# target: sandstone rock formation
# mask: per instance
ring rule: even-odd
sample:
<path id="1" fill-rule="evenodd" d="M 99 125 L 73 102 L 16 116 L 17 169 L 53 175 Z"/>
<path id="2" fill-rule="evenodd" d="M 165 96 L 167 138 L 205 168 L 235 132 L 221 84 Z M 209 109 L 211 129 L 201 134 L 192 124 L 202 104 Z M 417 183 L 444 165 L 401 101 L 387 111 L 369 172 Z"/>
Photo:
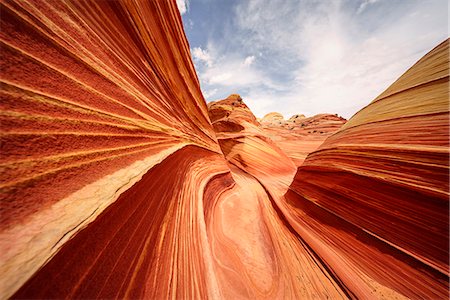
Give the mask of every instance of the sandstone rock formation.
<path id="1" fill-rule="evenodd" d="M 312 117 L 306 117 L 303 115 L 294 115 L 289 120 L 268 118 L 261 120 L 261 127 L 265 134 L 272 140 L 292 159 L 296 166 L 300 166 L 308 154 L 316 149 L 324 142 L 326 138 L 334 133 L 338 130 L 346 123 L 345 119 L 336 115 L 328 114 L 319 114 Z"/>
<path id="2" fill-rule="evenodd" d="M 214 102 L 208 104 L 210 118 L 220 146 L 227 161 L 253 175 L 262 175 L 269 172 L 272 176 L 276 172 L 277 176 L 273 177 L 279 179 L 286 177 L 285 184 L 289 184 L 292 179 L 292 174 L 295 173 L 295 166 L 287 156 L 263 131 L 261 126 L 256 120 L 255 116 L 243 102 L 239 95 L 231 95 L 226 99 Z M 275 159 L 278 163 L 276 165 L 272 164 Z"/>
<path id="3" fill-rule="evenodd" d="M 302 119 L 306 118 L 305 115 L 301 114 L 295 114 L 297 115 L 293 115 L 290 119 L 289 117 L 289 121 L 291 121 L 295 123 L 297 123 L 301 121 Z"/>
<path id="4" fill-rule="evenodd" d="M 59 298 L 226 299 L 249 298 L 253 299 L 446 298 L 448 286 L 448 40 L 432 51 L 382 94 L 339 129 L 346 122 L 335 114 L 285 120 L 277 124 L 257 120 L 238 95 L 205 105 L 175 1 L 19 1 L 1 2 L 1 126 L 0 298 Z"/>
<path id="5" fill-rule="evenodd" d="M 310 154 L 298 171 L 286 197 L 288 211 L 293 225 L 303 237 L 310 237 L 307 241 L 315 252 L 326 261 L 328 265 L 356 297 L 363 298 L 369 296 L 386 297 L 400 294 L 413 299 L 445 299 L 448 293 L 449 239 L 448 232 L 449 222 L 449 42 L 448 39 L 426 55 L 369 105 L 361 110 L 344 125 L 341 130 L 326 140 L 315 153 Z"/>
<path id="6" fill-rule="evenodd" d="M 175 1 L 93 1 L 7 1 L 1 3 L 1 71 L 2 144 L 0 256 L 0 296 L 26 298 L 164 297 L 168 295 L 204 297 L 213 291 L 206 287 L 206 277 L 197 277 L 211 266 L 195 257 L 207 257 L 208 253 L 197 248 L 207 241 L 202 214 L 198 210 L 201 191 L 210 179 L 216 175 L 228 172 L 208 117 L 207 107 L 202 96 Z M 178 259 L 181 263 L 171 272 L 167 272 Z"/>
<path id="7" fill-rule="evenodd" d="M 277 112 L 273 112 L 266 114 L 261 120 L 261 122 L 270 123 L 276 123 L 280 121 L 283 121 L 284 119 L 283 115 Z"/>
<path id="8" fill-rule="evenodd" d="M 226 99 L 214 102 L 208 104 L 210 117 L 223 153 L 229 165 L 234 186 L 207 201 L 216 209 L 208 213 L 206 220 L 208 235 L 211 239 L 212 254 L 218 261 L 215 269 L 222 297 L 229 299 L 249 298 L 254 299 L 278 299 L 285 298 L 300 299 L 323 298 L 341 298 L 347 295 L 332 278 L 332 273 L 321 266 L 315 267 L 318 263 L 317 259 L 286 220 L 279 207 L 285 200 L 284 196 L 297 168 L 285 153 L 268 137 L 252 113 L 238 95 L 232 95 Z M 207 193 L 218 190 L 219 178 Z"/>

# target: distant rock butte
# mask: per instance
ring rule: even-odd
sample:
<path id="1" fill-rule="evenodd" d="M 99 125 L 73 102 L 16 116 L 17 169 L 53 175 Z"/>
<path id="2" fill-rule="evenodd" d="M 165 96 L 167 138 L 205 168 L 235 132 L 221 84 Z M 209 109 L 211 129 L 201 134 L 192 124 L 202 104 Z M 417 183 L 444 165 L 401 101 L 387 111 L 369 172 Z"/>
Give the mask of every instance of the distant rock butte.
<path id="1" fill-rule="evenodd" d="M 288 120 L 291 121 L 297 123 L 295 122 L 299 122 L 306 117 L 304 116 L 306 115 L 301 114 L 298 114 L 294 115 Z"/>
<path id="2" fill-rule="evenodd" d="M 303 162 L 307 155 L 317 149 L 325 140 L 329 136 L 337 131 L 346 123 L 345 119 L 335 114 L 319 114 L 312 117 L 306 117 L 303 115 L 294 115 L 288 120 L 284 120 L 280 113 L 281 118 L 277 117 L 275 119 L 271 117 L 261 120 L 262 128 L 266 135 L 270 138 L 292 159 L 296 166 L 300 166 Z M 277 116 L 275 112 L 268 115 L 273 115 Z"/>
<path id="3" fill-rule="evenodd" d="M 53 1 L 1 1 L 1 98 L 2 102 L 0 241 L 0 294 L 2 299 L 105 298 L 167 299 L 444 299 L 448 298 L 449 96 L 448 40 L 431 51 L 376 99 L 347 122 L 336 115 L 324 114 L 308 117 L 297 115 L 286 120 L 275 112 L 258 121 L 238 94 L 206 105 L 202 95 L 175 1 Z"/>
<path id="4" fill-rule="evenodd" d="M 264 122 L 274 122 L 284 120 L 284 118 L 282 114 L 276 112 L 273 112 L 266 114 L 262 119 L 261 121 Z"/>

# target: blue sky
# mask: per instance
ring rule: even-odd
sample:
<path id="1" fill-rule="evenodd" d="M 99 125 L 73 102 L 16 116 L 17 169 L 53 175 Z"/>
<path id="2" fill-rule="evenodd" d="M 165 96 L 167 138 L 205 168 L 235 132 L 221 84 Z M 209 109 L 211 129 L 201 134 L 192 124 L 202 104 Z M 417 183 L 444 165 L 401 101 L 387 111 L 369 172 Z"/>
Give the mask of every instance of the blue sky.
<path id="1" fill-rule="evenodd" d="M 298 113 L 310 116 L 320 113 L 336 113 L 348 118 L 369 103 L 423 55 L 448 37 L 448 0 L 249 0 L 177 0 L 203 93 L 207 101 L 222 99 L 233 93 L 239 93 L 257 117 L 261 117 L 265 114 L 274 111 L 282 113 L 287 118 Z"/>

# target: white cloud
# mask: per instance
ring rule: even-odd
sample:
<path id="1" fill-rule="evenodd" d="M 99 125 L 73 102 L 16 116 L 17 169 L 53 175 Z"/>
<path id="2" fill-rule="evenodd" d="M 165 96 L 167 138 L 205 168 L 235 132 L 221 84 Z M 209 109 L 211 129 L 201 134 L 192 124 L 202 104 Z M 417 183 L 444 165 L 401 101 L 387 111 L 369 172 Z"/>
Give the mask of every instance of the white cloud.
<path id="1" fill-rule="evenodd" d="M 218 90 L 217 87 L 216 89 L 208 90 L 204 92 L 203 91 L 203 95 L 206 99 L 211 100 L 212 96 L 215 96 L 213 95 L 217 94 Z"/>
<path id="2" fill-rule="evenodd" d="M 200 47 L 196 47 L 192 49 L 192 54 L 194 61 L 199 61 L 204 63 L 209 66 L 211 66 L 212 62 L 211 56 L 210 55 L 207 50 L 204 50 Z"/>
<path id="3" fill-rule="evenodd" d="M 181 15 L 185 14 L 187 12 L 189 5 L 189 1 L 187 0 L 176 0 L 176 3 L 179 11 Z"/>
<path id="4" fill-rule="evenodd" d="M 232 75 L 230 72 L 221 73 L 215 74 L 214 71 L 207 74 L 204 78 L 206 79 L 209 84 L 227 84 L 227 82 L 231 79 Z"/>
<path id="5" fill-rule="evenodd" d="M 188 19 L 188 23 L 189 29 L 193 29 L 194 25 L 194 23 L 192 19 Z"/>
<path id="6" fill-rule="evenodd" d="M 276 89 L 278 87 L 268 78 L 266 78 L 261 70 L 252 67 L 256 58 L 252 56 L 245 57 L 238 53 L 220 55 L 216 44 L 209 42 L 205 50 L 199 47 L 192 49 L 192 54 L 198 75 L 199 73 L 200 82 L 205 90 L 215 88 L 222 90 L 235 90 L 244 89 L 256 85 L 263 84 L 268 87 Z"/>
<path id="7" fill-rule="evenodd" d="M 261 86 L 249 87 L 248 96 L 261 97 L 263 104 L 255 110 L 265 107 L 266 112 L 278 111 L 285 115 L 297 113 L 315 114 L 324 112 L 337 113 L 348 118 L 367 104 L 386 88 L 423 55 L 446 37 L 446 17 L 443 11 L 444 1 L 419 1 L 407 3 L 396 3 L 397 7 L 392 7 L 393 3 L 389 1 L 366 0 L 352 9 L 346 1 L 327 1 L 315 3 L 298 1 L 256 0 L 241 4 L 235 11 L 240 28 L 251 32 L 244 40 L 243 49 L 251 48 L 257 51 L 262 49 L 273 58 L 271 64 L 275 65 L 286 74 L 292 74 L 292 80 L 286 80 L 279 92 L 257 90 Z M 266 95 L 272 96 L 277 100 L 270 103 Z M 257 98 L 252 98 L 253 106 L 257 106 Z M 364 17 L 360 16 L 356 12 L 364 10 Z M 419 10 L 419 15 L 411 13 Z M 264 76 L 260 81 L 265 82 Z M 374 5 L 377 1 L 377 9 Z"/>
<path id="8" fill-rule="evenodd" d="M 363 12 L 367 6 L 375 3 L 379 1 L 380 0 L 364 0 L 360 5 L 357 11 L 357 14 L 359 14 Z"/>
<path id="9" fill-rule="evenodd" d="M 274 111 L 273 108 L 276 104 L 276 95 L 264 92 L 263 90 L 259 91 L 255 90 L 250 91 L 252 92 L 240 94 L 243 100 L 253 113 L 257 117 L 262 117 L 266 114 Z"/>
<path id="10" fill-rule="evenodd" d="M 214 91 L 216 99 L 224 98 L 232 93 L 239 93 L 258 117 L 269 112 L 277 111 L 288 117 L 296 113 L 311 115 L 319 113 L 336 113 L 348 118 L 369 103 L 423 55 L 447 37 L 446 0 L 375 1 L 367 0 L 358 2 L 342 0 L 330 1 L 314 1 L 253 0 L 239 3 L 228 16 L 233 22 L 220 23 L 218 31 L 204 32 L 208 36 L 206 47 L 191 49 L 202 88 L 210 99 L 209 91 Z M 249 48 L 255 55 L 248 55 Z"/>
<path id="11" fill-rule="evenodd" d="M 245 65 L 243 66 L 249 66 L 254 62 L 255 58 L 255 56 L 249 56 L 247 57 L 246 57 L 243 64 Z"/>
<path id="12" fill-rule="evenodd" d="M 267 88 L 277 89 L 279 88 L 271 79 L 266 77 L 262 71 L 244 63 L 241 62 L 246 60 L 242 56 L 226 55 L 227 56 L 214 57 L 211 59 L 212 63 L 206 66 L 198 66 L 197 69 L 202 84 L 211 85 L 225 89 L 240 90 L 263 85 Z"/>

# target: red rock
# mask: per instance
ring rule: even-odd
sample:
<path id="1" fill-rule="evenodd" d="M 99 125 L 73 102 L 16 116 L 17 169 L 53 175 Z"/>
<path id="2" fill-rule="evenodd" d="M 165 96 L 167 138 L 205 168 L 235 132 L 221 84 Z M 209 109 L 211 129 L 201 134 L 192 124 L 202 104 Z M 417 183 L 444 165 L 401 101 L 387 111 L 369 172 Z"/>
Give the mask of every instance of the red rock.
<path id="1" fill-rule="evenodd" d="M 65 243 L 75 236 L 79 244 L 92 244 L 98 234 L 86 233 L 79 238 L 78 233 L 84 228 L 90 232 L 103 232 L 92 222 L 108 209 L 116 209 L 116 200 L 154 166 L 162 161 L 170 165 L 170 155 L 189 145 L 214 154 L 222 165 L 226 167 L 209 120 L 206 104 L 202 96 L 175 1 L 161 2 L 91 1 L 8 1 L 1 3 L 1 74 L 2 144 L 1 200 L 0 250 L 1 296 L 8 297 L 23 285 L 18 295 L 25 297 L 69 297 L 68 292 L 84 291 L 86 284 L 95 286 L 88 295 L 101 294 L 100 285 L 89 274 L 97 278 L 98 272 L 106 273 L 105 282 L 118 284 L 129 265 L 116 264 L 109 258 L 97 267 L 89 265 L 89 259 L 76 253 L 76 247 Z M 153 194 L 158 201 L 163 197 L 172 200 L 163 187 L 166 181 L 162 171 L 156 182 L 164 195 Z M 115 251 L 120 254 L 130 245 L 139 245 L 120 237 Z M 57 277 L 42 266 L 50 259 L 52 272 L 58 269 L 59 279 L 49 284 L 48 279 Z M 92 247 L 86 253 L 90 258 L 100 254 L 101 248 Z M 106 226 L 101 238 L 108 242 L 114 240 Z M 63 268 L 67 261 L 75 269 Z M 159 223 L 155 221 L 154 231 L 158 232 Z M 34 274 L 36 279 L 24 284 Z M 181 168 L 172 175 L 182 174 Z M 125 235 L 137 228 L 130 227 Z M 96 274 L 87 272 L 92 267 Z M 132 204 L 128 209 L 137 209 Z"/>
<path id="2" fill-rule="evenodd" d="M 282 150 L 274 143 L 262 129 L 261 125 L 239 95 L 230 95 L 228 98 L 210 103 L 208 104 L 209 114 L 223 153 L 228 162 L 249 173 L 254 176 L 265 176 L 265 174 L 276 175 L 272 177 L 285 180 L 288 185 L 295 170 L 295 166 Z M 279 163 L 273 164 L 274 160 Z"/>
<path id="3" fill-rule="evenodd" d="M 148 299 L 175 298 L 256 298 L 323 299 L 360 298 L 446 298 L 448 285 L 448 40 L 430 53 L 373 102 L 341 127 L 346 120 L 331 114 L 285 119 L 275 114 L 275 122 L 258 121 L 238 94 L 206 105 L 201 92 L 175 1 L 92 1 L 7 1 L 1 3 L 1 107 L 2 111 L 1 164 L 0 285 L 1 298 L 137 298 Z"/>
<path id="4" fill-rule="evenodd" d="M 254 116 L 238 95 L 232 95 L 226 99 L 213 102 L 208 105 L 213 126 L 223 153 L 229 164 L 234 185 L 219 194 L 212 192 L 219 190 L 223 178 L 216 178 L 207 188 L 205 194 L 205 202 L 215 209 L 207 213 L 205 221 L 215 263 L 215 274 L 221 297 L 230 299 L 243 298 L 284 298 L 301 299 L 317 297 L 343 298 L 346 294 L 332 278 L 332 274 L 328 271 L 316 266 L 317 261 L 301 241 L 301 237 L 294 231 L 278 207 L 285 202 L 284 196 L 295 172 L 295 165 L 268 136 Z"/>
<path id="5" fill-rule="evenodd" d="M 378 297 L 388 297 L 384 289 L 415 299 L 442 299 L 447 297 L 448 287 L 449 243 L 448 237 L 449 219 L 449 150 L 448 146 L 449 114 L 448 107 L 449 91 L 448 84 L 449 76 L 448 57 L 449 41 L 447 40 L 434 49 L 419 61 L 383 93 L 349 120 L 338 132 L 327 139 L 318 150 L 310 154 L 298 171 L 286 197 L 292 223 L 301 236 L 312 236 L 307 241 L 318 255 L 325 257 L 328 264 L 357 297 L 373 296 Z M 351 281 L 357 276 L 363 280 L 358 284 Z"/>
<path id="6" fill-rule="evenodd" d="M 316 150 L 325 140 L 328 137 L 334 133 L 346 123 L 345 119 L 336 115 L 328 114 L 320 114 L 312 117 L 305 117 L 302 115 L 295 115 L 288 120 L 281 120 L 274 122 L 270 121 L 261 123 L 264 133 L 274 141 L 293 161 L 297 167 L 301 165 L 308 154 Z"/>

